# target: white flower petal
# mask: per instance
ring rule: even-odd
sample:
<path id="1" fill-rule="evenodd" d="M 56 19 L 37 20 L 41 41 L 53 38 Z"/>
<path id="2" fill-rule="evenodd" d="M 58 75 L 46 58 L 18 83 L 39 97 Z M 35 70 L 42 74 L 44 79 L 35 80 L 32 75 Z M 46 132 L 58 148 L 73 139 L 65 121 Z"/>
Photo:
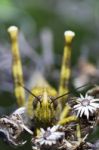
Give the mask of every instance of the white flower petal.
<path id="1" fill-rule="evenodd" d="M 43 140 L 43 138 L 37 138 L 35 141 L 38 143 L 42 142 Z"/>
<path id="2" fill-rule="evenodd" d="M 24 107 L 21 107 L 14 111 L 12 115 L 14 114 L 18 114 L 21 115 L 25 113 L 26 111 L 26 107 L 22 106 Z"/>
<path id="3" fill-rule="evenodd" d="M 94 107 L 90 105 L 89 107 L 93 110 L 93 114 L 95 112 L 97 108 Z"/>
<path id="4" fill-rule="evenodd" d="M 51 132 L 55 132 L 57 129 L 58 131 L 59 125 L 55 125 L 57 126 L 53 126 L 51 129 Z"/>
<path id="5" fill-rule="evenodd" d="M 86 93 L 85 97 L 87 100 L 88 97 L 87 93 Z"/>
<path id="6" fill-rule="evenodd" d="M 23 124 L 19 125 L 25 130 L 32 135 L 33 135 L 33 133 L 28 127 Z"/>
<path id="7" fill-rule="evenodd" d="M 40 144 L 41 145 L 45 145 L 43 144 L 51 146 L 52 144 L 56 144 L 57 140 L 64 137 L 66 135 L 64 134 L 66 133 L 57 131 L 59 127 L 59 125 L 55 125 L 57 126 L 53 126 L 52 128 L 48 127 L 46 131 L 45 130 L 41 128 L 41 132 L 37 137 L 35 140 L 35 142 Z"/>
<path id="8" fill-rule="evenodd" d="M 53 144 L 52 141 L 48 141 L 48 145 L 52 146 L 51 145 Z"/>
<path id="9" fill-rule="evenodd" d="M 78 117 L 80 115 L 81 111 L 81 109 L 78 109 L 77 116 Z"/>
<path id="10" fill-rule="evenodd" d="M 88 96 L 89 101 L 90 100 L 94 99 L 94 97 L 92 96 Z"/>
<path id="11" fill-rule="evenodd" d="M 81 106 L 81 103 L 78 104 L 73 106 L 74 109 Z"/>
<path id="12" fill-rule="evenodd" d="M 46 144 L 46 141 L 44 140 L 43 139 L 40 143 L 40 145 Z"/>
<path id="13" fill-rule="evenodd" d="M 44 144 L 47 145 L 49 145 L 50 141 L 46 140 L 45 140 Z"/>
<path id="14" fill-rule="evenodd" d="M 48 126 L 47 131 L 50 131 L 52 129 L 49 127 Z"/>
<path id="15" fill-rule="evenodd" d="M 83 107 L 80 113 L 80 117 L 82 117 L 83 113 L 84 115 L 85 108 Z"/>
<path id="16" fill-rule="evenodd" d="M 81 93 L 80 95 L 81 99 L 84 99 L 83 95 Z"/>
<path id="17" fill-rule="evenodd" d="M 99 99 L 94 99 L 94 97 L 86 94 L 85 97 L 81 94 L 80 93 L 80 98 L 78 98 L 76 102 L 77 102 L 77 105 L 73 105 L 75 106 L 73 107 L 76 112 L 77 110 L 77 116 L 81 115 L 80 116 L 80 117 L 84 114 L 87 118 L 88 119 L 89 119 L 90 113 L 94 113 L 94 110 L 95 112 L 98 107 L 99 109 L 99 103 L 96 102 L 99 102 Z"/>
<path id="18" fill-rule="evenodd" d="M 50 135 L 47 139 L 50 140 L 56 140 L 62 137 L 63 135 L 64 137 L 64 133 L 62 132 L 54 132 L 54 133 Z"/>
<path id="19" fill-rule="evenodd" d="M 81 110 L 83 106 L 78 106 L 80 107 L 75 108 L 75 110 Z"/>
<path id="20" fill-rule="evenodd" d="M 41 134 L 44 134 L 45 132 L 46 131 L 42 128 L 40 128 L 41 132 Z"/>
<path id="21" fill-rule="evenodd" d="M 87 94 L 86 93 L 85 98 L 90 100 L 94 98 L 94 97 Z"/>
<path id="22" fill-rule="evenodd" d="M 99 99 L 91 99 L 90 103 L 91 102 L 99 102 Z"/>
<path id="23" fill-rule="evenodd" d="M 95 111 L 93 107 L 89 106 L 87 106 L 88 110 L 93 114 L 94 110 Z"/>
<path id="24" fill-rule="evenodd" d="M 77 98 L 76 102 L 79 103 L 82 101 L 82 98 L 78 97 L 80 98 Z"/>
<path id="25" fill-rule="evenodd" d="M 99 104 L 95 103 L 90 103 L 90 107 L 91 106 L 97 109 L 98 107 L 99 109 Z"/>
<path id="26" fill-rule="evenodd" d="M 87 107 L 86 106 L 84 114 L 88 117 L 86 118 L 89 119 L 89 112 Z"/>
<path id="27" fill-rule="evenodd" d="M 56 144 L 56 141 L 53 140 L 52 143 L 55 144 Z"/>

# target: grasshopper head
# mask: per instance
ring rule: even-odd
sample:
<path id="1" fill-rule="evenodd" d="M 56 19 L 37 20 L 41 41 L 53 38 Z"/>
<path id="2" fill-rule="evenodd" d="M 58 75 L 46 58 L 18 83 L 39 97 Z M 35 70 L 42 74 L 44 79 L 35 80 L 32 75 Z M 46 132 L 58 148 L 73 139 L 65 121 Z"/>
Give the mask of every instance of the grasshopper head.
<path id="1" fill-rule="evenodd" d="M 27 108 L 28 113 L 31 118 L 37 120 L 37 122 L 48 123 L 52 122 L 52 119 L 55 118 L 55 112 L 57 107 L 57 103 L 55 101 L 55 104 L 53 98 L 55 98 L 57 93 L 56 92 L 54 89 L 50 88 L 34 88 L 32 91 L 33 94 L 34 92 L 37 97 L 37 98 L 30 97 L 32 96 L 30 95 L 28 103 Z"/>

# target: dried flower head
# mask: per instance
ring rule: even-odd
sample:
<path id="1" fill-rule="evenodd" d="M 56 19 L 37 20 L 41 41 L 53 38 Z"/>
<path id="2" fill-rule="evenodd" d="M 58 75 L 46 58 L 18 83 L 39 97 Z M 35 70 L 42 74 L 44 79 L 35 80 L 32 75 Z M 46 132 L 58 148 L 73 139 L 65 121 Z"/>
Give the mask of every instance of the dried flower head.
<path id="1" fill-rule="evenodd" d="M 41 145 L 39 146 L 46 145 L 52 146 L 52 145 L 57 143 L 58 140 L 63 138 L 65 135 L 65 133 L 63 132 L 58 131 L 58 130 L 60 126 L 58 125 L 54 126 L 52 128 L 48 127 L 46 131 L 45 131 L 42 127 L 40 131 L 41 131 L 39 136 L 37 136 L 36 140 L 35 138 L 35 143 Z"/>
<path id="2" fill-rule="evenodd" d="M 74 110 L 78 111 L 77 112 L 77 116 L 78 116 L 82 117 L 83 113 L 87 118 L 88 120 L 91 112 L 92 115 L 94 112 L 95 112 L 98 107 L 99 109 L 99 103 L 96 102 L 99 102 L 99 99 L 95 99 L 95 98 L 86 94 L 84 98 L 84 96 L 80 94 L 80 96 L 81 97 L 77 98 L 77 103 L 79 104 L 74 105 L 73 109 L 74 107 Z"/>
<path id="3" fill-rule="evenodd" d="M 0 136 L 8 143 L 15 146 L 22 145 L 26 143 L 26 141 L 19 141 L 19 138 L 20 134 L 24 131 L 22 130 L 26 130 L 29 134 L 33 134 L 31 130 L 25 125 L 21 116 L 21 112 L 23 111 L 23 108 L 20 108 L 17 110 L 9 116 L 5 116 L 1 118 L 0 119 Z"/>

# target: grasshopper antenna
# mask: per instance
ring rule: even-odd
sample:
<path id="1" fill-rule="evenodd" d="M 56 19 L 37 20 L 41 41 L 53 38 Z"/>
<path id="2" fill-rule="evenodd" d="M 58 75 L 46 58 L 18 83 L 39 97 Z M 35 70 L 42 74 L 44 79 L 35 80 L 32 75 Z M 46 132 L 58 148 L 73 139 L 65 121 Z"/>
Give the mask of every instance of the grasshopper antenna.
<path id="1" fill-rule="evenodd" d="M 71 92 L 66 92 L 68 93 L 64 93 L 64 94 L 59 96 L 52 100 L 54 100 L 54 101 L 67 95 L 71 94 Z M 89 83 L 87 83 L 83 85 L 76 88 L 76 90 L 77 90 L 84 87 L 89 85 Z"/>
<path id="2" fill-rule="evenodd" d="M 19 84 L 30 94 L 34 97 L 40 102 L 40 101 L 39 97 L 38 97 L 27 88 L 25 86 L 18 82 L 18 84 Z"/>

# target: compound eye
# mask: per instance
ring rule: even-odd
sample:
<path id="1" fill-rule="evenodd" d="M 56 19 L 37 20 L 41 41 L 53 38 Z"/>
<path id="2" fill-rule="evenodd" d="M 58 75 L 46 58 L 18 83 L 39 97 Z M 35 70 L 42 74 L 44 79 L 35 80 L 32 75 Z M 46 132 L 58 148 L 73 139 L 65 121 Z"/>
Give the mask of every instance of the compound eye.
<path id="1" fill-rule="evenodd" d="M 50 103 L 52 103 L 54 108 L 55 109 L 56 109 L 58 104 L 57 101 L 54 101 L 55 97 L 49 96 L 50 100 Z"/>
<path id="2" fill-rule="evenodd" d="M 55 111 L 58 105 L 58 102 L 57 101 L 53 101 L 53 104 Z"/>
<path id="3" fill-rule="evenodd" d="M 35 98 L 33 101 L 33 108 L 36 109 L 38 101 L 39 100 Z"/>
<path id="4" fill-rule="evenodd" d="M 39 96 L 33 100 L 33 108 L 36 109 L 37 108 L 37 104 L 40 103 L 41 96 Z"/>

